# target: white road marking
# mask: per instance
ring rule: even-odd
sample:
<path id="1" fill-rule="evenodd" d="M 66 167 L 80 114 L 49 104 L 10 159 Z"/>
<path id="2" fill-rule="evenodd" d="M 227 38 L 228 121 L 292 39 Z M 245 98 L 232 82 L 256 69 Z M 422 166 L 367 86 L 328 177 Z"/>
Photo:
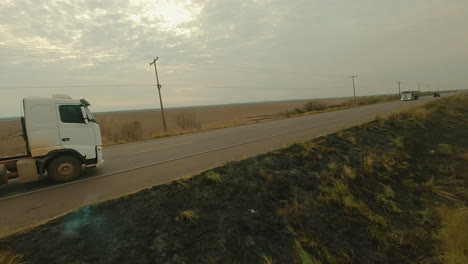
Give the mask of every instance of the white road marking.
<path id="1" fill-rule="evenodd" d="M 201 134 L 212 132 L 216 132 L 219 130 L 206 130 L 208 131 L 203 131 L 197 132 L 190 134 L 184 134 L 176 135 L 155 139 L 151 139 L 144 141 L 133 143 L 123 144 L 119 145 L 115 145 L 109 146 L 104 149 L 106 151 L 116 150 L 120 150 L 126 148 L 132 148 L 136 146 L 140 146 L 147 145 L 164 142 L 176 141 L 180 139 L 187 139 L 195 137 L 197 137 Z"/>
<path id="2" fill-rule="evenodd" d="M 159 150 L 170 148 L 176 147 L 179 146 L 191 144 L 193 142 L 185 142 L 187 143 L 183 143 L 169 146 L 156 148 L 146 150 L 137 152 L 129 153 L 128 152 L 127 156 L 132 155 L 144 153 L 150 152 L 154 151 Z"/>
<path id="3" fill-rule="evenodd" d="M 279 124 L 281 125 L 277 125 L 263 128 L 266 129 L 276 128 L 279 127 L 287 126 L 290 124 Z"/>

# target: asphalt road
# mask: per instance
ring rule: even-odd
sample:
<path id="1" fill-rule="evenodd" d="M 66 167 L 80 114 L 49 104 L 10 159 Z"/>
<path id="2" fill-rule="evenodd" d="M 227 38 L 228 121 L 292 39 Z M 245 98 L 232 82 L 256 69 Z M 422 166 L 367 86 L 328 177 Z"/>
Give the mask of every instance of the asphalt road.
<path id="1" fill-rule="evenodd" d="M 377 114 L 384 117 L 394 111 L 435 100 L 431 97 L 424 97 L 419 100 L 403 102 L 399 101 L 313 115 L 285 119 L 250 125 L 209 131 L 109 147 L 104 150 L 105 165 L 101 168 L 86 170 L 83 177 L 73 182 L 59 185 L 54 185 L 44 181 L 28 184 L 11 183 L 0 187 L 0 229 L 49 218 L 65 213 L 76 208 L 123 195 L 219 166 L 228 161 L 239 160 L 282 147 L 293 142 L 302 141 L 337 131 L 341 129 L 373 120 Z"/>

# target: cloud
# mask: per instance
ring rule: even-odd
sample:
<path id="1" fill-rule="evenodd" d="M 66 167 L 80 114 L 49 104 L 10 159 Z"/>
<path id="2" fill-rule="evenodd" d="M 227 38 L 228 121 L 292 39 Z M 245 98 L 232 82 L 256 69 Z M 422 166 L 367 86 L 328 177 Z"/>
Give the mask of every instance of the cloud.
<path id="1" fill-rule="evenodd" d="M 468 26 L 468 2 L 464 0 L 440 0 L 388 1 L 364 0 L 356 1 L 334 0 L 327 1 L 309 0 L 157 0 L 153 1 L 133 0 L 98 1 L 94 0 L 1 0 L 0 5 L 0 85 L 54 85 L 154 83 L 154 71 L 148 64 L 155 56 L 159 56 L 158 64 L 162 84 L 176 84 L 286 88 L 288 92 L 261 90 L 200 89 L 189 94 L 193 99 L 170 90 L 178 87 L 164 87 L 168 106 L 182 106 L 188 104 L 212 104 L 262 100 L 280 100 L 288 98 L 325 97 L 350 95 L 348 74 L 360 74 L 358 94 L 387 93 L 393 91 L 395 81 L 401 79 L 409 83 L 422 83 L 444 84 L 448 87 L 461 88 L 466 81 L 462 73 L 467 71 L 468 37 L 464 32 Z M 153 104 L 152 91 L 142 89 L 137 94 L 133 88 L 119 88 L 109 103 L 108 89 L 65 89 L 65 92 L 90 96 L 90 100 L 107 109 L 119 104 L 134 109 Z M 49 94 L 50 90 L 35 90 L 17 89 L 15 99 L 32 94 Z M 127 105 L 125 99 L 130 97 L 135 106 Z"/>

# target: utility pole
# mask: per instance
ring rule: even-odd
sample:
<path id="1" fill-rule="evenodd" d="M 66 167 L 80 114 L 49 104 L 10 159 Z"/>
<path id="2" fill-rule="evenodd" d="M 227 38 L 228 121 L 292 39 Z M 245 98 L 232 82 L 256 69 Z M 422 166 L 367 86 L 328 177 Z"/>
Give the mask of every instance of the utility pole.
<path id="1" fill-rule="evenodd" d="M 162 117 L 163 127 L 165 134 L 167 131 L 166 123 L 165 119 L 164 110 L 161 93 L 161 87 L 162 87 L 159 82 L 159 80 L 156 63 L 158 59 L 158 57 L 156 57 L 153 61 L 149 63 L 151 65 L 149 66 L 154 65 L 155 71 L 155 73 L 159 95 L 160 104 Z"/>
<path id="2" fill-rule="evenodd" d="M 401 85 L 402 81 L 398 81 L 397 83 L 399 88 L 399 94 L 401 97 Z"/>
<path id="3" fill-rule="evenodd" d="M 356 99 L 355 84 L 355 78 L 359 76 L 358 75 L 355 75 L 351 76 L 348 78 L 352 78 L 353 82 L 353 88 L 354 102 L 355 107 L 356 105 Z"/>
<path id="4" fill-rule="evenodd" d="M 421 83 L 418 83 L 418 91 L 421 92 Z"/>

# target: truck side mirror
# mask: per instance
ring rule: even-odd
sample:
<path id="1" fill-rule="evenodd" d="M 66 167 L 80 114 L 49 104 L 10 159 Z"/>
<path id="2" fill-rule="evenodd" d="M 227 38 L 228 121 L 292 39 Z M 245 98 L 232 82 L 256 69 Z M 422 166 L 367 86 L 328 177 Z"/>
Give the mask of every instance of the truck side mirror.
<path id="1" fill-rule="evenodd" d="M 85 124 L 88 124 L 89 122 L 89 121 L 86 111 L 84 107 L 81 107 L 81 110 Z"/>

